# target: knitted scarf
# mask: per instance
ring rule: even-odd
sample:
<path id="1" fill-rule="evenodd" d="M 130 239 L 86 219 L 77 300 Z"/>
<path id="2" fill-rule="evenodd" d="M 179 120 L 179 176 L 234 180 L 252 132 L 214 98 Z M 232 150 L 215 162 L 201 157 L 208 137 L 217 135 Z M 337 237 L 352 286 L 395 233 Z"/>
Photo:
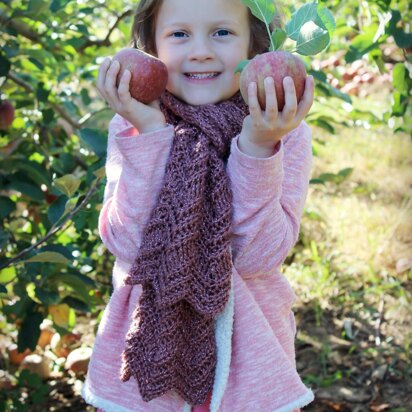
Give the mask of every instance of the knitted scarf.
<path id="1" fill-rule="evenodd" d="M 192 406 L 204 403 L 213 386 L 216 363 L 216 351 L 214 321 L 216 317 L 224 308 L 228 300 L 231 281 L 232 264 L 230 250 L 230 236 L 232 216 L 231 194 L 225 163 L 230 153 L 231 139 L 239 134 L 248 109 L 239 93 L 228 100 L 214 105 L 192 106 L 181 101 L 166 91 L 160 98 L 160 107 L 168 123 L 175 127 L 175 136 L 165 171 L 164 181 L 155 207 L 144 231 L 138 255 L 125 281 L 130 285 L 142 284 L 142 293 L 126 338 L 121 375 L 122 381 L 128 381 L 132 375 L 137 381 L 142 399 L 147 402 L 173 389 Z"/>

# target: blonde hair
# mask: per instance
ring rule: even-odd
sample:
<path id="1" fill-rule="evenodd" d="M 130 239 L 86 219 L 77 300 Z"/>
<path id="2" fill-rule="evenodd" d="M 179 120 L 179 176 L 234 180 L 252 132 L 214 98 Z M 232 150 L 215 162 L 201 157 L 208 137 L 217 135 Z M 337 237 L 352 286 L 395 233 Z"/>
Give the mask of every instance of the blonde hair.
<path id="1" fill-rule="evenodd" d="M 132 31 L 132 38 L 133 46 L 155 56 L 157 55 L 155 40 L 155 20 L 163 0 L 140 0 L 135 13 Z M 249 54 L 249 58 L 268 51 L 270 46 L 270 40 L 265 23 L 255 17 L 248 8 L 250 31 Z M 281 23 L 278 14 L 273 23 L 271 23 L 270 28 L 272 30 L 274 26 L 280 27 Z"/>

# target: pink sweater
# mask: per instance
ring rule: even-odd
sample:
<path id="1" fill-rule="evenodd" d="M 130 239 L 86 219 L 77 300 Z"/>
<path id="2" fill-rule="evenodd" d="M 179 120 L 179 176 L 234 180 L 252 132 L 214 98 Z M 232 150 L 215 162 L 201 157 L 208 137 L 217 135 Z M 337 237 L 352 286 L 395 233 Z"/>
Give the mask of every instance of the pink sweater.
<path id="1" fill-rule="evenodd" d="M 245 155 L 238 149 L 237 138 L 233 139 L 227 169 L 233 195 L 233 229 L 232 244 L 233 272 L 230 298 L 225 309 L 218 317 L 215 324 L 217 351 L 217 365 L 210 405 L 210 412 L 289 412 L 304 406 L 313 400 L 313 394 L 302 382 L 296 371 L 294 341 L 296 331 L 292 309 L 295 297 L 288 281 L 278 270 L 298 238 L 299 225 L 308 188 L 311 163 L 311 133 L 307 125 L 303 123 L 283 139 L 276 153 L 271 158 L 259 159 Z M 117 114 L 110 122 L 107 164 L 107 182 L 100 219 L 100 232 L 103 242 L 116 258 L 113 273 L 114 290 L 100 323 L 86 381 L 83 387 L 83 396 L 87 402 L 108 412 L 190 412 L 192 408 L 176 393 L 170 392 L 147 403 L 141 399 L 136 381 L 121 382 L 119 376 L 124 340 L 141 292 L 140 285 L 131 287 L 123 284 L 123 280 L 133 262 L 141 240 L 142 233 L 161 187 L 165 168 L 174 135 L 173 127 L 141 135 Z"/>

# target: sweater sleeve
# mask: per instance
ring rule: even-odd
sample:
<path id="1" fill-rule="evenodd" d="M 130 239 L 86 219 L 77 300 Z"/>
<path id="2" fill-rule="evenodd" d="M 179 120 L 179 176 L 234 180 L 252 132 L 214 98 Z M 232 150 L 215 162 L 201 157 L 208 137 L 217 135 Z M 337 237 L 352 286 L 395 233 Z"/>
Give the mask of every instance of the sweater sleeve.
<path id="1" fill-rule="evenodd" d="M 254 278 L 263 275 L 275 274 L 298 239 L 300 222 L 308 190 L 312 156 L 310 128 L 303 122 L 300 126 L 288 134 L 281 142 L 275 154 L 271 157 L 260 159 L 248 156 L 240 151 L 237 144 L 237 138 L 232 141 L 231 154 L 228 160 L 227 171 L 230 179 L 233 196 L 232 256 L 235 267 L 243 279 Z"/>
<path id="2" fill-rule="evenodd" d="M 105 189 L 103 205 L 99 218 L 99 230 L 102 241 L 115 256 L 129 263 L 133 262 L 139 248 L 143 230 L 149 219 L 162 184 L 165 168 L 174 136 L 174 130 L 172 126 L 142 135 L 120 116 L 116 115 L 112 120 L 109 127 L 108 147 L 106 169 L 107 183 Z"/>

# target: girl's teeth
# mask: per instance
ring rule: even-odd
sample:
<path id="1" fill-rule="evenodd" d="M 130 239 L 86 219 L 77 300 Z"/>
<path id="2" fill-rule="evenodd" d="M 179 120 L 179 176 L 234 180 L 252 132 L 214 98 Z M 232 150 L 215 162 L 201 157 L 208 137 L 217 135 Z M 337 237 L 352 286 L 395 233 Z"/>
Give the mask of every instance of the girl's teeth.
<path id="1" fill-rule="evenodd" d="M 191 78 L 199 79 L 212 78 L 217 76 L 219 74 L 217 73 L 202 73 L 204 74 L 196 73 L 188 73 L 187 76 Z"/>

